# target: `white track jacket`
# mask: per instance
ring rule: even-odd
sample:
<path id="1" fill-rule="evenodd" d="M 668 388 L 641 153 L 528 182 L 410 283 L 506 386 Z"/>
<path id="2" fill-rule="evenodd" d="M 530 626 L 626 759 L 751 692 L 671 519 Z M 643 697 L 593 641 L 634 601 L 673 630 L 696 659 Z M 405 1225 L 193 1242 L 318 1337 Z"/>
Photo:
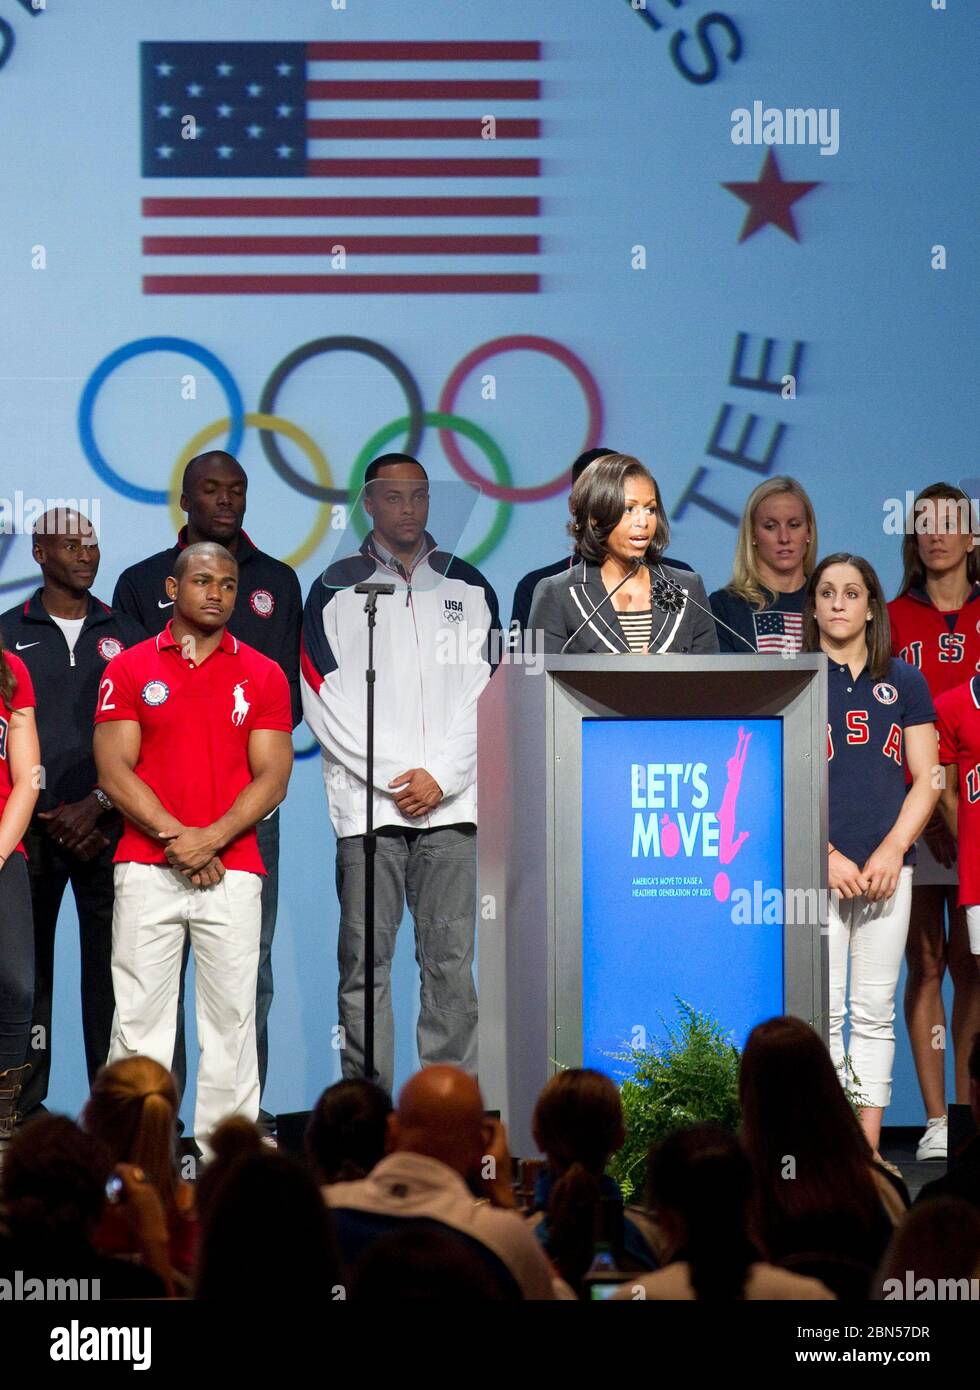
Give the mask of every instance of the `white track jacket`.
<path id="1" fill-rule="evenodd" d="M 375 708 L 373 825 L 430 829 L 454 823 L 476 823 L 476 757 L 477 701 L 490 676 L 488 635 L 499 623 L 495 591 L 475 568 L 436 549 L 433 539 L 426 534 L 423 556 L 407 579 L 382 561 L 367 538 L 356 555 L 333 564 L 313 585 L 305 605 L 302 632 L 301 683 L 304 717 L 319 743 L 330 816 L 337 838 L 366 832 L 366 680 L 368 633 L 364 596 L 352 591 L 357 582 L 394 583 L 395 594 L 378 598 L 374 638 Z M 429 815 L 413 819 L 401 815 L 388 782 L 417 766 L 429 771 L 445 795 Z"/>

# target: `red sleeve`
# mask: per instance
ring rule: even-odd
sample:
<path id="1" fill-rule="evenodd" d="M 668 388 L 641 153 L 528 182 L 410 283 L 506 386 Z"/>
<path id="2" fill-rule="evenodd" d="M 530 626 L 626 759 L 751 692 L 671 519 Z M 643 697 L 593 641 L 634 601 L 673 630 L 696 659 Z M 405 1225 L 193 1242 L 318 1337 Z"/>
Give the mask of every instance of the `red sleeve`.
<path id="1" fill-rule="evenodd" d="M 936 699 L 936 726 L 939 742 L 939 760 L 941 764 L 950 764 L 957 761 L 958 749 L 956 709 L 957 702 L 952 697 L 956 692 L 950 692 Z"/>
<path id="2" fill-rule="evenodd" d="M 126 721 L 139 722 L 140 717 L 131 662 L 126 660 L 126 653 L 121 653 L 108 663 L 100 683 L 94 719 L 95 723 Z"/>
<path id="3" fill-rule="evenodd" d="M 4 651 L 4 657 L 14 678 L 15 687 L 7 706 L 12 710 L 36 706 L 36 699 L 32 681 L 28 668 L 22 659 L 8 651 Z"/>
<path id="4" fill-rule="evenodd" d="M 275 730 L 291 733 L 293 728 L 291 698 L 288 681 L 282 669 L 277 663 L 270 661 L 270 669 L 263 687 L 261 703 L 252 726 L 253 731 L 261 729 Z"/>

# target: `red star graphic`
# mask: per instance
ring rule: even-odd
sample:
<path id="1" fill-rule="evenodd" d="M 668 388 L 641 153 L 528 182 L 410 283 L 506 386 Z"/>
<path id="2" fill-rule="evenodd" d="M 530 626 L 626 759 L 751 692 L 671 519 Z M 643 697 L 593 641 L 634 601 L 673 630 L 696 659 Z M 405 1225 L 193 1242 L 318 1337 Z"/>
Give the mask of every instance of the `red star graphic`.
<path id="1" fill-rule="evenodd" d="M 740 244 L 769 223 L 779 228 L 796 241 L 800 240 L 792 211 L 792 204 L 816 187 L 820 186 L 820 182 L 795 182 L 783 180 L 772 148 L 767 151 L 757 183 L 729 182 L 722 185 L 750 206 L 739 236 Z"/>

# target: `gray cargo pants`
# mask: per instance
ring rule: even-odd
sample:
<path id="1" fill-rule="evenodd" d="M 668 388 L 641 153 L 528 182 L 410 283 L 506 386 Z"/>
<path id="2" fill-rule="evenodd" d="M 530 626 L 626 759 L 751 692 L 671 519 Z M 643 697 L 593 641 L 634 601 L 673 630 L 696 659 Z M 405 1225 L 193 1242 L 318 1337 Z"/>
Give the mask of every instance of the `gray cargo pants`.
<path id="1" fill-rule="evenodd" d="M 477 1066 L 477 998 L 472 974 L 476 904 L 476 826 L 464 824 L 423 830 L 387 826 L 378 831 L 375 864 L 375 1079 L 391 1092 L 394 1074 L 394 1025 L 390 989 L 390 966 L 406 899 L 415 924 L 416 955 L 421 977 L 421 1009 L 417 1029 L 417 1047 L 422 1066 L 447 1062 L 475 1074 Z M 338 949 L 339 979 L 339 1021 L 343 1028 L 342 1067 L 344 1078 L 363 1076 L 364 954 L 364 836 L 349 836 L 337 841 L 336 881 L 341 910 Z"/>

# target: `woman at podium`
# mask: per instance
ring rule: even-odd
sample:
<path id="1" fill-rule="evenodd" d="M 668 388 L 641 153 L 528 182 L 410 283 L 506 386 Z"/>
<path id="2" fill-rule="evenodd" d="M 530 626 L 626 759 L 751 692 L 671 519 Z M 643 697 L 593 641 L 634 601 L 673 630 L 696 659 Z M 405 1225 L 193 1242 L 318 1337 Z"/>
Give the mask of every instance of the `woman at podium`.
<path id="1" fill-rule="evenodd" d="M 669 526 L 656 480 L 639 460 L 629 455 L 611 454 L 595 460 L 582 472 L 571 493 L 569 530 L 580 558 L 570 569 L 541 581 L 535 590 L 529 625 L 537 649 L 547 654 L 716 654 L 719 649 L 716 629 L 703 583 L 697 573 L 674 569 L 660 560 L 669 540 Z"/>

